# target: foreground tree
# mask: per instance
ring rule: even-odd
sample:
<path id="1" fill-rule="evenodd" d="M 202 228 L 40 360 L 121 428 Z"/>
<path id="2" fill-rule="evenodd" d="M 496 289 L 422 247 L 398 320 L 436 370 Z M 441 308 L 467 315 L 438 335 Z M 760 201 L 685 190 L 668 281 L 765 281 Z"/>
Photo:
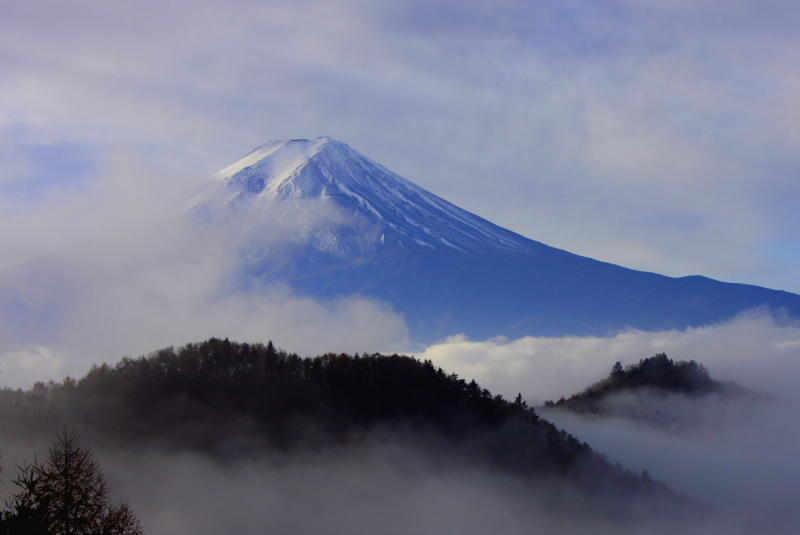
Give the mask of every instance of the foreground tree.
<path id="1" fill-rule="evenodd" d="M 76 432 L 59 434 L 49 450 L 47 461 L 41 465 L 37 460 L 20 468 L 20 473 L 12 482 L 20 488 L 20 492 L 12 496 L 7 503 L 8 511 L 4 512 L 0 521 L 0 534 L 61 535 L 142 535 L 143 531 L 139 522 L 127 504 L 122 502 L 110 503 L 105 479 L 93 454 L 89 448 L 79 445 Z"/>

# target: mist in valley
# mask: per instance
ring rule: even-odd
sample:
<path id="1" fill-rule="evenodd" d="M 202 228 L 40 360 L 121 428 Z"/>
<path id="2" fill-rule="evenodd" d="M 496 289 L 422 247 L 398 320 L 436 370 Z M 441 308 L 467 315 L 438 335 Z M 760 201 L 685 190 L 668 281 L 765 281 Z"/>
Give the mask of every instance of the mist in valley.
<path id="1" fill-rule="evenodd" d="M 126 449 L 95 449 L 115 499 L 128 500 L 149 534 L 194 533 L 198 534 L 315 533 L 389 533 L 393 534 L 444 533 L 485 533 L 489 532 L 550 534 L 627 533 L 714 533 L 712 526 L 719 522 L 701 507 L 679 512 L 652 496 L 588 496 L 561 478 L 530 479 L 496 471 L 484 466 L 469 466 L 435 452 L 408 438 L 377 432 L 357 446 L 287 452 L 266 451 L 237 458 L 222 459 L 190 451 L 166 451 L 156 445 Z M 6 478 L 13 463 L 30 457 L 31 449 L 45 452 L 46 444 L 41 438 L 21 444 L 4 435 Z M 7 496 L 15 488 L 6 481 L 2 491 Z"/>

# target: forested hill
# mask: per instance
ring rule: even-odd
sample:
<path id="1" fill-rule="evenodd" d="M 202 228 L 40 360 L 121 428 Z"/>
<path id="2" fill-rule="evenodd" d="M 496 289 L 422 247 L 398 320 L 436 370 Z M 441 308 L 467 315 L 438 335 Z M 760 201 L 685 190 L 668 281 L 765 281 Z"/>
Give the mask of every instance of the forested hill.
<path id="1" fill-rule="evenodd" d="M 125 445 L 156 442 L 170 448 L 188 448 L 218 455 L 237 455 L 260 448 L 277 448 L 287 452 L 299 446 L 323 447 L 356 443 L 374 429 L 439 450 L 448 457 L 521 475 L 569 477 L 594 490 L 611 489 L 623 495 L 645 491 L 672 495 L 664 486 L 610 464 L 590 447 L 540 418 L 519 396 L 511 402 L 428 362 L 405 356 L 328 354 L 308 359 L 273 348 L 273 344 L 243 344 L 212 338 L 202 343 L 164 349 L 141 358 L 124 358 L 114 366 L 100 365 L 79 380 L 67 379 L 60 383 L 37 383 L 31 391 L 4 389 L 0 406 L 3 427 L 53 429 L 63 425 L 76 426 L 92 440 Z"/>
<path id="2" fill-rule="evenodd" d="M 126 441 L 168 436 L 175 446 L 213 450 L 237 432 L 260 436 L 272 447 L 290 448 L 304 441 L 345 442 L 353 439 L 353 433 L 379 426 L 405 426 L 423 431 L 434 430 L 455 441 L 489 430 L 516 434 L 531 448 L 530 462 L 541 467 L 569 467 L 580 457 L 594 457 L 589 447 L 544 421 L 520 398 L 511 403 L 479 386 L 433 366 L 431 362 L 404 356 L 327 354 L 313 358 L 302 358 L 271 345 L 239 343 L 214 338 L 200 343 L 163 349 L 139 358 L 124 358 L 114 366 L 95 366 L 80 380 L 68 378 L 60 383 L 37 383 L 30 392 L 3 390 L 2 408 L 4 422 L 35 422 L 44 425 L 73 420 L 109 438 Z"/>
<path id="3" fill-rule="evenodd" d="M 588 387 L 583 391 L 568 398 L 562 398 L 555 402 L 551 401 L 544 402 L 547 408 L 557 407 L 580 413 L 603 414 L 608 412 L 613 404 L 608 403 L 610 396 L 623 393 L 639 394 L 645 392 L 656 395 L 673 394 L 681 394 L 691 397 L 702 397 L 714 393 L 729 397 L 756 394 L 735 383 L 717 381 L 712 379 L 706 367 L 695 361 L 674 361 L 662 353 L 623 368 L 619 361 L 614 365 L 608 377 Z"/>

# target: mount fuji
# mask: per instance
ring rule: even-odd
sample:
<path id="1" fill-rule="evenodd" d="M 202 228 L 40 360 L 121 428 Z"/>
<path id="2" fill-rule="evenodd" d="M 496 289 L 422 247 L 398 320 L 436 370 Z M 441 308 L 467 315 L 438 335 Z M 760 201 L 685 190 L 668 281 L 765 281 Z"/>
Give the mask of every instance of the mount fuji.
<path id="1" fill-rule="evenodd" d="M 186 217 L 200 227 L 222 228 L 236 258 L 239 282 L 243 287 L 255 281 L 283 281 L 300 294 L 326 299 L 355 294 L 375 297 L 388 303 L 405 318 L 415 342 L 429 342 L 459 332 L 474 338 L 533 335 L 603 335 L 629 327 L 649 330 L 693 327 L 728 319 L 746 309 L 763 306 L 800 316 L 800 295 L 750 285 L 726 283 L 699 276 L 675 278 L 630 269 L 565 252 L 516 234 L 455 206 L 394 173 L 338 141 L 323 137 L 312 140 L 273 141 L 260 147 L 214 176 L 184 207 Z"/>

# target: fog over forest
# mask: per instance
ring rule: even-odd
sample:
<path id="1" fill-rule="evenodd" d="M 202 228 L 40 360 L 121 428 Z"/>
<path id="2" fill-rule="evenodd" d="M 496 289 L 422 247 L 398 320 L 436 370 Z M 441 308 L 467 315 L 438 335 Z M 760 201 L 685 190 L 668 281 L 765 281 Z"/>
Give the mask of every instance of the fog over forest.
<path id="1" fill-rule="evenodd" d="M 800 493 L 800 462 L 795 454 L 800 438 L 797 422 L 800 415 L 795 378 L 800 377 L 799 334 L 797 322 L 756 309 L 720 325 L 677 331 L 653 333 L 633 331 L 606 338 L 534 338 L 477 342 L 454 338 L 427 349 L 423 356 L 469 372 L 489 387 L 504 393 L 517 389 L 539 402 L 577 393 L 590 384 L 605 377 L 616 360 L 628 365 L 663 351 L 676 360 L 697 360 L 706 366 L 714 379 L 731 381 L 773 396 L 774 400 L 722 399 L 716 394 L 697 399 L 676 394 L 651 400 L 651 409 L 677 416 L 675 425 L 664 427 L 621 418 L 580 415 L 558 410 L 542 410 L 542 415 L 629 468 L 643 470 L 680 491 L 715 505 L 731 520 L 730 530 L 793 534 L 800 528 L 800 517 L 795 506 Z M 486 361 L 479 358 L 481 354 L 490 356 Z M 620 403 L 629 402 L 621 395 Z"/>
<path id="2" fill-rule="evenodd" d="M 147 533 L 155 535 L 182 533 L 209 534 L 304 533 L 475 534 L 491 532 L 551 534 L 562 533 L 637 533 L 641 531 L 603 517 L 602 511 L 590 514 L 603 503 L 584 503 L 585 498 L 575 495 L 568 507 L 552 505 L 553 494 L 567 500 L 570 488 L 560 488 L 559 480 L 533 485 L 521 479 L 477 467 L 469 469 L 439 466 L 422 451 L 405 444 L 376 439 L 375 443 L 356 448 L 327 452 L 303 452 L 288 456 L 279 454 L 221 462 L 204 455 L 186 452 L 168 453 L 150 449 L 134 451 L 108 450 L 97 451 L 114 497 L 126 499 L 138 514 Z M 662 526 L 644 523 L 654 533 L 680 533 L 661 519 Z M 645 500 L 637 505 L 649 508 Z"/>
<path id="3" fill-rule="evenodd" d="M 480 464 L 465 465 L 436 453 L 414 433 L 375 429 L 355 443 L 320 447 L 311 444 L 286 451 L 263 449 L 258 434 L 238 426 L 233 447 L 244 454 L 221 457 L 197 451 L 166 447 L 157 440 L 133 443 L 125 447 L 101 446 L 95 448 L 115 497 L 127 499 L 142 520 L 147 533 L 260 533 L 265 529 L 289 533 L 484 533 L 489 530 L 510 533 L 687 533 L 708 534 L 795 533 L 800 522 L 794 506 L 800 491 L 795 446 L 800 438 L 796 430 L 797 404 L 777 388 L 772 396 L 726 399 L 718 395 L 695 398 L 684 395 L 654 396 L 644 402 L 676 418 L 674 425 L 664 426 L 621 418 L 579 416 L 555 409 L 539 408 L 542 415 L 628 469 L 644 471 L 691 499 L 710 505 L 708 511 L 677 523 L 659 502 L 633 496 L 622 521 L 606 510 L 614 506 L 614 496 L 589 498 L 558 478 L 530 479 Z M 2 435 L 4 478 L 10 478 L 14 466 L 45 450 L 50 437 L 41 433 L 6 434 Z M 790 328 L 762 315 L 739 319 L 738 330 L 761 320 L 779 331 Z M 624 520 L 629 514 L 644 514 L 646 520 Z M 776 358 L 763 360 L 777 374 Z M 609 366 L 582 386 L 608 374 Z M 2 490 L 7 495 L 14 487 L 7 484 Z M 626 403 L 623 393 L 615 402 Z"/>
<path id="4" fill-rule="evenodd" d="M 800 514 L 795 506 L 800 492 L 800 462 L 796 454 L 800 436 L 797 424 L 800 412 L 797 400 L 786 401 L 721 400 L 716 396 L 689 400 L 684 396 L 676 395 L 659 401 L 662 414 L 669 410 L 676 415 L 683 414 L 691 424 L 685 427 L 663 428 L 623 419 L 603 419 L 567 414 L 561 411 L 544 410 L 543 415 L 608 455 L 611 461 L 619 461 L 634 469 L 647 469 L 652 476 L 687 494 L 714 504 L 730 521 L 732 526 L 748 526 L 756 532 L 777 533 L 794 533 L 800 526 Z"/>

